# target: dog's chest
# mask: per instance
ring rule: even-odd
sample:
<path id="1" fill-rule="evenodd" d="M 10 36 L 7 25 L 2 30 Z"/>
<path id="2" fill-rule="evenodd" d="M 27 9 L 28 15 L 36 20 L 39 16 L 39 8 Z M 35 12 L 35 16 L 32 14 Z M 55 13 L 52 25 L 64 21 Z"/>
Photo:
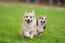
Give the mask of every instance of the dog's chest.
<path id="1" fill-rule="evenodd" d="M 32 29 L 34 28 L 33 24 L 31 24 L 27 26 L 27 28 Z"/>
<path id="2" fill-rule="evenodd" d="M 43 32 L 44 31 L 43 26 L 39 26 L 41 27 L 38 27 L 38 32 Z"/>
<path id="3" fill-rule="evenodd" d="M 45 30 L 44 26 L 45 28 L 45 24 L 41 25 L 40 23 L 38 26 L 38 32 L 42 32 Z"/>
<path id="4" fill-rule="evenodd" d="M 29 32 L 34 30 L 34 26 L 35 25 L 31 24 L 26 26 L 26 30 L 29 31 Z"/>

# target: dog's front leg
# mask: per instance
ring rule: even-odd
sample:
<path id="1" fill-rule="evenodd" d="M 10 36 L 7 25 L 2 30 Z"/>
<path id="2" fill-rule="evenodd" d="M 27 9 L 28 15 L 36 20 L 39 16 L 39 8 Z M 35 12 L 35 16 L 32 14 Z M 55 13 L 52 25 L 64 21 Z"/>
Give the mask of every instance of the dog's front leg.
<path id="1" fill-rule="evenodd" d="M 30 39 L 31 38 L 32 39 L 35 34 L 36 36 L 37 31 L 35 30 L 34 29 L 31 33 Z"/>
<path id="2" fill-rule="evenodd" d="M 40 32 L 39 36 L 42 36 L 43 34 L 43 32 Z"/>

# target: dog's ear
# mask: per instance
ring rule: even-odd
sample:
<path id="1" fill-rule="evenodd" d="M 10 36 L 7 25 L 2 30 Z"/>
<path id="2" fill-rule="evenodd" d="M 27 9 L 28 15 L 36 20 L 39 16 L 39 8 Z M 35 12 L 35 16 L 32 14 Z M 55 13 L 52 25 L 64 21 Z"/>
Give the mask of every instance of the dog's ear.
<path id="1" fill-rule="evenodd" d="M 28 14 L 27 13 L 26 10 L 24 15 Z"/>
<path id="2" fill-rule="evenodd" d="M 32 11 L 32 15 L 35 15 L 35 13 L 33 9 Z"/>

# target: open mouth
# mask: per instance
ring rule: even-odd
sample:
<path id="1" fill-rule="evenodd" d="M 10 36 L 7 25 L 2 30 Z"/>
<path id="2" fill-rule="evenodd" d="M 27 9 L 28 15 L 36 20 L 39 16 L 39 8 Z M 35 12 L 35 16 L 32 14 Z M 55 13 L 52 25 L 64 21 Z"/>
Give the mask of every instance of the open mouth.
<path id="1" fill-rule="evenodd" d="M 26 20 L 26 21 L 29 25 L 32 21 L 33 20 Z"/>

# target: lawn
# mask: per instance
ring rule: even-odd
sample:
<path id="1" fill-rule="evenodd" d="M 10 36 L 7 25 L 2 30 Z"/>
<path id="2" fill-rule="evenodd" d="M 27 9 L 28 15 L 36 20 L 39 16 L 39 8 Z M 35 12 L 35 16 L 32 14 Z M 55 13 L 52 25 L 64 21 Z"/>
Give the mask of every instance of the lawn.
<path id="1" fill-rule="evenodd" d="M 18 5 L 20 6 L 16 5 L 15 6 L 13 5 L 4 5 L 6 6 L 2 5 L 0 7 L 0 43 L 65 43 L 65 9 L 64 8 L 52 7 L 36 6 L 26 6 L 20 5 L 22 6 Z M 27 11 L 28 12 L 32 11 L 33 9 L 35 11 L 35 15 L 37 19 L 40 15 L 41 14 L 43 16 L 47 16 L 47 26 L 45 31 L 43 35 L 43 37 L 39 37 L 39 36 L 32 38 L 34 39 L 26 38 L 22 38 L 21 34 L 20 33 L 21 29 L 21 25 L 23 21 L 24 12 Z"/>

